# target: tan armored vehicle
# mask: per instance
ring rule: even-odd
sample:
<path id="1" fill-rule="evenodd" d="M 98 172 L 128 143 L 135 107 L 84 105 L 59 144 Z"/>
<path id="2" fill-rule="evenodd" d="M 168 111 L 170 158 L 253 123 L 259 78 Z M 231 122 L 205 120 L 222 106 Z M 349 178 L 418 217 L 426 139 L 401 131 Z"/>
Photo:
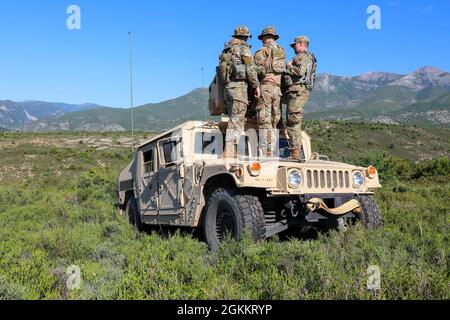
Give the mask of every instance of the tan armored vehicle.
<path id="1" fill-rule="evenodd" d="M 244 138 L 237 159 L 223 159 L 223 143 L 227 121 L 218 122 L 191 121 L 153 138 L 139 146 L 135 158 L 120 174 L 118 189 L 120 205 L 131 223 L 141 230 L 144 224 L 202 228 L 210 248 L 216 248 L 227 233 L 240 240 L 245 228 L 258 241 L 290 229 L 295 230 L 295 226 L 310 226 L 342 228 L 356 221 L 360 221 L 368 228 L 381 226 L 380 211 L 373 199 L 373 191 L 380 187 L 377 171 L 374 167 L 361 167 L 332 161 L 311 151 L 309 136 L 303 132 L 303 161 L 290 161 L 284 158 L 283 139 L 280 139 L 279 158 L 257 158 L 257 150 Z M 248 121 L 247 130 L 255 125 Z"/>

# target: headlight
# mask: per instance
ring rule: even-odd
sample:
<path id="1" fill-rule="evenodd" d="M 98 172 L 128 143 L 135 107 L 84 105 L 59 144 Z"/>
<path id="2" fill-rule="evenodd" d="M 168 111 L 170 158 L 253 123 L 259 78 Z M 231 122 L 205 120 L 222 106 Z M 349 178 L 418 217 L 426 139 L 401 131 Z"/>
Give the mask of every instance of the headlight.
<path id="1" fill-rule="evenodd" d="M 360 171 L 356 171 L 354 172 L 353 173 L 353 185 L 357 188 L 358 188 L 365 184 L 364 183 L 365 181 L 363 173 Z"/>
<path id="2" fill-rule="evenodd" d="M 302 182 L 302 178 L 301 174 L 299 170 L 291 170 L 288 175 L 288 183 L 290 187 L 295 189 L 299 188 Z"/>

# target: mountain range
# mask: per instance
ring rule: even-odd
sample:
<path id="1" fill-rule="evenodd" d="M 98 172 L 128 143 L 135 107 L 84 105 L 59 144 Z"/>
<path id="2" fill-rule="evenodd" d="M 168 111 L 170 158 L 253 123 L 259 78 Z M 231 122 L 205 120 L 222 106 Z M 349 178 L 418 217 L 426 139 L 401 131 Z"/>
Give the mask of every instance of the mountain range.
<path id="1" fill-rule="evenodd" d="M 354 77 L 346 77 L 327 74 L 319 74 L 313 91 L 305 111 L 305 118 L 310 119 L 344 120 L 389 123 L 398 123 L 427 126 L 450 127 L 450 73 L 431 67 L 424 67 L 406 75 L 383 72 L 370 72 Z M 49 104 L 42 102 L 31 102 L 17 103 L 0 101 L 0 127 L 30 131 L 122 131 L 131 129 L 131 109 L 109 108 L 91 104 L 83 105 L 75 105 Z M 160 103 L 143 105 L 133 109 L 135 130 L 162 131 L 188 120 L 204 119 L 207 108 L 208 90 L 203 88 L 194 90 L 186 95 Z M 14 105 L 18 106 L 16 117 L 12 107 Z M 5 119 L 5 108 L 10 112 Z"/>
<path id="2" fill-rule="evenodd" d="M 16 102 L 9 100 L 0 101 L 0 127 L 11 129 L 15 129 L 35 121 L 51 117 L 58 117 L 68 113 L 83 111 L 98 108 L 101 106 L 90 103 L 77 105 L 64 103 L 54 102 L 35 101 L 31 100 L 22 102 Z"/>
<path id="3" fill-rule="evenodd" d="M 308 118 L 313 119 L 348 120 L 365 121 L 391 123 L 402 123 L 432 126 L 450 126 L 450 73 L 431 67 L 424 67 L 406 75 L 380 72 L 371 72 L 355 77 L 341 77 L 324 74 L 319 75 L 306 110 Z"/>

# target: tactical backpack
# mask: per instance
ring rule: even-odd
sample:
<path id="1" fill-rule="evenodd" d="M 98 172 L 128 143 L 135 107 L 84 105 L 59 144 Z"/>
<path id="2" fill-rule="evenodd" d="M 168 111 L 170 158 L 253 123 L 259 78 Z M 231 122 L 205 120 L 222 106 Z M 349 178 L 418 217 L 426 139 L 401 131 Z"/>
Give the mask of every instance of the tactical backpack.
<path id="1" fill-rule="evenodd" d="M 277 46 L 273 46 L 271 49 L 270 68 L 268 69 L 275 73 L 280 74 L 286 71 L 286 59 L 285 50 L 281 47 Z"/>
<path id="2" fill-rule="evenodd" d="M 314 87 L 316 79 L 317 61 L 317 60 L 314 54 L 307 51 L 305 52 L 308 54 L 312 61 L 313 62 L 310 70 L 307 70 L 307 74 L 305 78 L 305 84 L 306 88 L 310 91 L 312 91 Z"/>
<path id="3" fill-rule="evenodd" d="M 233 81 L 242 81 L 246 80 L 246 65 L 243 63 L 240 50 L 241 50 L 240 45 L 231 44 L 229 43 L 225 48 L 222 53 L 220 57 L 220 64 L 219 68 L 222 81 L 226 84 Z"/>
<path id="4" fill-rule="evenodd" d="M 216 75 L 209 88 L 209 100 L 208 104 L 211 117 L 212 116 L 219 116 L 223 114 L 228 115 L 228 109 L 224 97 L 224 90 L 226 85 L 232 81 L 246 80 L 246 68 L 240 57 L 239 46 L 227 43 L 219 58 L 219 65 L 216 69 Z"/>
<path id="5" fill-rule="evenodd" d="M 285 50 L 281 47 L 277 46 L 272 46 L 270 49 L 270 55 L 268 59 L 264 60 L 264 64 L 262 59 L 258 59 L 258 52 L 255 56 L 255 63 L 260 66 L 264 68 L 264 75 L 270 73 L 281 74 L 285 72 L 286 68 Z"/>
<path id="6" fill-rule="evenodd" d="M 300 84 L 305 86 L 308 91 L 312 91 L 314 87 L 316 78 L 317 60 L 314 54 L 308 51 L 304 52 L 309 56 L 312 61 L 311 68 L 307 70 L 305 75 L 302 77 L 298 77 L 292 76 L 288 74 L 284 74 L 282 78 L 282 91 L 284 92 L 291 86 Z"/>

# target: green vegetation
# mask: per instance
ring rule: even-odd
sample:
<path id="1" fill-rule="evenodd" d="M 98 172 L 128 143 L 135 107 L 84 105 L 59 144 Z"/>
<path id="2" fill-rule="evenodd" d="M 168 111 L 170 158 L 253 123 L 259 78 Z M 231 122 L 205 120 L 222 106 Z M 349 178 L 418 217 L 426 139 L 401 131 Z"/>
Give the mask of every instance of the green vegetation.
<path id="1" fill-rule="evenodd" d="M 357 122 L 309 121 L 305 123 L 305 129 L 311 136 L 313 150 L 318 151 L 323 154 L 331 156 L 332 160 L 348 162 L 355 162 L 357 159 L 369 156 L 373 154 L 380 155 L 384 154 L 398 158 L 416 161 L 429 160 L 438 157 L 450 157 L 450 129 L 437 129 L 403 125 L 369 124 L 362 122 Z"/>
<path id="2" fill-rule="evenodd" d="M 215 253 L 209 252 L 205 243 L 189 230 L 176 230 L 169 238 L 153 230 L 138 235 L 117 210 L 115 193 L 118 173 L 128 163 L 131 154 L 126 133 L 86 133 L 40 134 L 0 133 L 0 298 L 7 299 L 340 299 L 450 299 L 449 262 L 449 208 L 450 189 L 449 132 L 445 130 L 429 130 L 399 126 L 308 122 L 306 127 L 313 137 L 315 148 L 337 160 L 344 160 L 363 165 L 374 164 L 379 168 L 384 188 L 375 196 L 383 212 L 384 228 L 368 231 L 357 225 L 344 233 L 334 232 L 309 239 L 273 239 L 257 245 L 248 240 L 238 243 L 229 240 Z M 80 290 L 65 290 L 66 270 L 71 264 L 81 267 L 82 283 Z M 366 289 L 368 265 L 378 265 L 381 270 L 381 290 L 374 292 Z M 138 133 L 139 140 L 147 138 L 145 133 Z M 424 160 L 429 152 L 431 159 Z M 408 151 L 411 144 L 416 149 Z"/>

